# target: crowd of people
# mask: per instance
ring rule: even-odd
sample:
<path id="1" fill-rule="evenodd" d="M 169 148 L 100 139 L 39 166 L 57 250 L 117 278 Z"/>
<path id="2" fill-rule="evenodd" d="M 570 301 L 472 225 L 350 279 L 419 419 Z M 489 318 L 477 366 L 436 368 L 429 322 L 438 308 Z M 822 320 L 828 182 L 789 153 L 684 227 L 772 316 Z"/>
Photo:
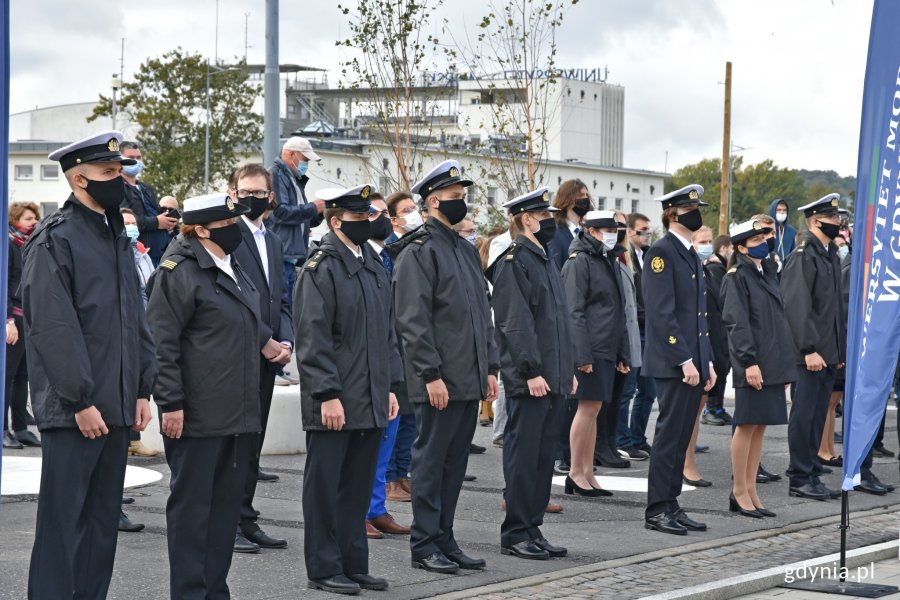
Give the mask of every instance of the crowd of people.
<path id="1" fill-rule="evenodd" d="M 307 195 L 308 167 L 319 159 L 308 139 L 289 138 L 271 169 L 250 162 L 233 170 L 226 191 L 187 199 L 161 198 L 142 180 L 142 148 L 109 131 L 54 151 L 72 192 L 60 210 L 42 220 L 35 204 L 14 204 L 10 209 L 10 281 L 7 328 L 7 401 L 4 446 L 43 445 L 41 487 L 28 586 L 29 598 L 105 597 L 111 577 L 120 519 L 126 455 L 153 456 L 138 435 L 151 422 L 150 397 L 157 406 L 170 478 L 166 517 L 172 598 L 227 598 L 232 554 L 288 545 L 264 532 L 253 504 L 258 480 L 278 480 L 259 465 L 275 385 L 295 355 L 307 451 L 303 473 L 304 554 L 309 587 L 342 594 L 388 589 L 388 580 L 370 573 L 368 539 L 409 534 L 411 567 L 439 573 L 486 569 L 487 561 L 460 548 L 452 526 L 470 452 L 484 451 L 471 442 L 477 425 L 491 426 L 494 446 L 502 448 L 505 516 L 499 532 L 500 553 L 533 561 L 565 556 L 568 549 L 543 535 L 544 513 L 562 510 L 550 502 L 553 475 L 564 476 L 564 493 L 596 498 L 612 496 L 597 479 L 595 467 L 621 468 L 649 459 L 645 528 L 679 536 L 708 529 L 678 505 L 683 484 L 708 486 L 695 461 L 699 425 L 732 426 L 730 511 L 753 519 L 776 517 L 757 492 L 757 483 L 781 479 L 761 464 L 766 426 L 789 425 L 789 495 L 818 500 L 838 497 L 819 477 L 841 461 L 833 445 L 844 363 L 852 229 L 835 193 L 800 207 L 806 227 L 799 235 L 788 223 L 789 207 L 784 199 L 718 237 L 702 223 L 703 187 L 693 184 L 661 197 L 662 232 L 654 243 L 651 218 L 594 207 L 586 185 L 577 179 L 562 183 L 553 198 L 545 186 L 505 202 L 509 224 L 480 237 L 466 201 L 473 183 L 454 159 L 439 163 L 410 188 L 384 197 L 369 183 Z M 859 490 L 878 495 L 894 490 L 871 473 L 873 452 L 887 453 L 879 441 L 864 463 Z M 386 500 L 412 502 L 412 524 L 400 524 L 387 509 Z M 735 390 L 734 414 L 726 412 L 723 396 L 729 374 Z M 28 385 L 40 439 L 28 430 Z M 654 401 L 659 411 L 651 446 L 646 433 Z M 327 232 L 310 248 L 311 230 L 324 225 Z"/>

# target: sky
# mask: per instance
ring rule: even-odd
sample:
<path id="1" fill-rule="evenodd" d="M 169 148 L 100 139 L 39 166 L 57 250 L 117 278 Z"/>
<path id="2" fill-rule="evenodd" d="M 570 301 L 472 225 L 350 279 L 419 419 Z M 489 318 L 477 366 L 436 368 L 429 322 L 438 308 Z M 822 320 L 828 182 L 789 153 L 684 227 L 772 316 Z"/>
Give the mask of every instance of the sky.
<path id="1" fill-rule="evenodd" d="M 625 167 L 669 171 L 722 153 L 725 62 L 733 62 L 732 103 L 732 138 L 748 165 L 770 158 L 782 167 L 833 170 L 844 176 L 856 173 L 861 100 L 873 0 L 582 0 L 568 9 L 559 32 L 558 65 L 573 68 L 608 67 L 608 81 L 625 87 Z M 265 62 L 265 0 L 218 0 L 218 39 L 216 43 L 216 0 L 160 0 L 138 3 L 91 0 L 36 0 L 11 3 L 11 113 L 60 104 L 97 100 L 99 93 L 109 94 L 111 75 L 119 71 L 122 41 L 125 37 L 124 75 L 127 82 L 142 62 L 178 47 L 227 60 L 245 55 L 245 22 L 249 63 Z M 280 62 L 332 69 L 328 80 L 335 85 L 340 78 L 338 66 L 347 53 L 334 45 L 348 33 L 347 23 L 334 0 L 280 2 Z M 448 0 L 432 14 L 429 28 L 446 40 L 445 25 L 460 39 L 473 32 L 484 11 L 485 0 Z"/>

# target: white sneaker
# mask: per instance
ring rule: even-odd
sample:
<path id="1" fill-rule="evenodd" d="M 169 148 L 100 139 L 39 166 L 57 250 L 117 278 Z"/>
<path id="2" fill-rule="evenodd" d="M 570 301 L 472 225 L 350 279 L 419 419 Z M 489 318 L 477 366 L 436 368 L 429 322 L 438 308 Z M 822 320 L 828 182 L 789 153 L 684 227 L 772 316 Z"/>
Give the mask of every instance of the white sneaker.
<path id="1" fill-rule="evenodd" d="M 274 385 L 279 386 L 288 386 L 292 384 L 288 379 L 281 375 L 276 375 L 274 382 Z"/>
<path id="2" fill-rule="evenodd" d="M 281 377 L 288 382 L 288 385 L 298 385 L 300 382 L 299 378 L 294 376 L 290 372 L 284 371 Z"/>

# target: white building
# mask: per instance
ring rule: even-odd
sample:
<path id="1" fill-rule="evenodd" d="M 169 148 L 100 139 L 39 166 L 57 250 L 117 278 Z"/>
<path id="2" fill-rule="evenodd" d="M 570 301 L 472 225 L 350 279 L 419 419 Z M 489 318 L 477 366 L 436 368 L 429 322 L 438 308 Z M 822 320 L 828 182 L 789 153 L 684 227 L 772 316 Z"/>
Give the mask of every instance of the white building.
<path id="1" fill-rule="evenodd" d="M 563 180 L 578 178 L 585 182 L 598 208 L 644 213 L 657 222 L 661 211 L 653 198 L 663 193 L 664 173 L 622 167 L 624 140 L 624 88 L 604 82 L 597 69 L 571 71 L 555 85 L 548 105 L 553 107 L 545 121 L 547 145 L 537 185 L 547 185 L 553 193 Z M 396 160 L 389 147 L 362 133 L 367 116 L 359 111 L 366 92 L 329 87 L 325 75 L 318 82 L 299 79 L 298 73 L 314 69 L 292 65 L 282 65 L 282 89 L 285 99 L 282 109 L 283 137 L 312 124 L 333 123 L 336 137 L 321 139 L 309 136 L 323 160 L 319 165 L 311 165 L 309 191 L 313 196 L 319 188 L 373 183 L 386 195 L 394 191 L 391 175 L 397 172 Z M 450 76 L 428 75 L 419 91 L 423 98 L 441 97 L 442 108 L 421 124 L 424 139 L 415 164 L 407 167 L 413 180 L 429 169 L 429 165 L 451 157 L 459 161 L 469 177 L 477 182 L 468 199 L 474 204 L 498 207 L 519 191 L 506 189 L 495 172 L 498 153 L 494 151 L 499 135 L 494 129 L 491 104 L 502 87 L 507 99 L 515 99 L 520 90 L 505 80 L 492 80 L 495 87 L 488 89 L 484 82 Z M 96 103 L 90 102 L 35 109 L 10 116 L 9 175 L 10 201 L 30 201 L 38 203 L 45 215 L 68 197 L 69 188 L 56 163 L 46 158 L 51 151 L 113 125 L 108 118 L 86 122 Z M 138 132 L 138 126 L 120 121 L 116 125 L 132 140 Z M 257 67 L 251 68 L 250 81 L 258 79 Z M 245 160 L 261 161 L 259 154 L 245 156 Z"/>

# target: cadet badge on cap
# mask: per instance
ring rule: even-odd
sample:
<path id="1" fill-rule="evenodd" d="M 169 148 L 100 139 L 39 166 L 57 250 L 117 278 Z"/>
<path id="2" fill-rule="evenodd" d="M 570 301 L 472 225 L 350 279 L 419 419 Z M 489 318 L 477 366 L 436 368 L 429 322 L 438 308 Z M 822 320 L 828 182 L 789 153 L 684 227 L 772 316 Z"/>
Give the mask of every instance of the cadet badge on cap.
<path id="1" fill-rule="evenodd" d="M 803 211 L 806 218 L 818 214 L 831 214 L 840 212 L 838 202 L 841 196 L 836 193 L 831 193 L 817 200 L 799 208 L 796 210 Z"/>
<path id="2" fill-rule="evenodd" d="M 696 184 L 692 184 L 655 199 L 661 202 L 663 210 L 674 207 L 691 206 L 707 206 L 707 204 L 701 200 L 704 190 L 703 186 Z"/>
<path id="3" fill-rule="evenodd" d="M 618 228 L 619 224 L 616 220 L 615 213 L 614 211 L 604 210 L 593 210 L 595 211 L 590 211 L 585 215 L 583 224 L 585 228 L 589 227 L 594 228 Z"/>
<path id="4" fill-rule="evenodd" d="M 216 221 L 232 218 L 249 212 L 249 207 L 239 204 L 235 204 L 231 198 L 225 193 L 216 193 L 185 199 L 182 214 L 183 224 L 204 225 Z"/>
<path id="5" fill-rule="evenodd" d="M 337 208 L 346 210 L 350 212 L 367 212 L 370 210 L 371 202 L 370 198 L 371 194 L 376 192 L 376 188 L 369 184 L 365 184 L 350 189 L 332 188 L 321 190 L 315 196 L 324 201 L 326 209 L 330 209 Z"/>
<path id="6" fill-rule="evenodd" d="M 116 162 L 126 165 L 134 165 L 138 161 L 123 156 L 118 148 L 123 139 L 123 134 L 118 131 L 110 130 L 75 142 L 57 150 L 48 155 L 48 159 L 59 162 L 64 172 L 79 164 Z"/>
<path id="7" fill-rule="evenodd" d="M 420 195 L 425 198 L 432 192 L 455 184 L 459 184 L 465 187 L 473 185 L 472 181 L 463 177 L 460 165 L 457 160 L 447 160 L 435 167 L 411 188 L 411 193 Z"/>
<path id="8" fill-rule="evenodd" d="M 551 206 L 549 196 L 549 191 L 547 187 L 542 187 L 538 189 L 516 197 L 506 202 L 502 205 L 509 213 L 514 215 L 526 212 L 538 212 L 542 211 L 559 212 L 559 209 Z"/>
<path id="9" fill-rule="evenodd" d="M 765 226 L 758 220 L 754 218 L 732 226 L 728 229 L 732 244 L 742 244 L 752 237 L 762 234 L 767 234 L 773 231 L 772 227 Z"/>

